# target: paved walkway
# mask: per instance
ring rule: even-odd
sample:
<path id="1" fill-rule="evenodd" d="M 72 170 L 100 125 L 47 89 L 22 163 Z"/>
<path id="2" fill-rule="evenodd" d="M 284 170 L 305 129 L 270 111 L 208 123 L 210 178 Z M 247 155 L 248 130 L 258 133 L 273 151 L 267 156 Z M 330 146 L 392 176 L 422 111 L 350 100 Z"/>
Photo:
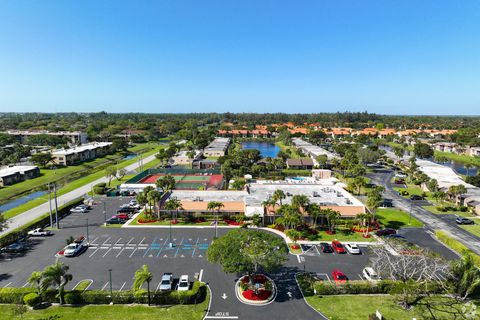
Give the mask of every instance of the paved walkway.
<path id="1" fill-rule="evenodd" d="M 8 220 L 8 228 L 2 232 L 0 232 L 0 235 L 10 232 L 10 231 L 22 226 L 39 217 L 49 212 L 49 205 L 48 201 L 44 203 L 12 218 Z M 61 196 L 57 197 L 58 206 L 63 205 L 73 200 L 83 196 L 89 192 L 92 188 L 96 184 L 104 182 L 108 182 L 108 180 L 105 176 L 94 181 L 69 192 Z M 127 172 L 135 170 L 141 165 L 137 162 L 124 168 Z M 154 160 L 156 155 L 152 155 L 147 157 L 142 160 L 144 164 Z M 52 201 L 52 207 L 54 207 L 54 201 Z"/>

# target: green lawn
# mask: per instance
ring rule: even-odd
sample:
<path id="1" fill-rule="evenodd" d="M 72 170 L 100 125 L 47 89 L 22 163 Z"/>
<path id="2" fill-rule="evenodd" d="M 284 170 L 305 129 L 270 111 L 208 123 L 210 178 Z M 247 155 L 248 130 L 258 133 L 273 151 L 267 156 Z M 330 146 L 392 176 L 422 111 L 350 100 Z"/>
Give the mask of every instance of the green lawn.
<path id="1" fill-rule="evenodd" d="M 376 217 L 383 226 L 387 228 L 392 228 L 397 229 L 403 227 L 423 227 L 423 223 L 412 216 L 410 221 L 410 215 L 402 210 L 390 208 L 379 208 L 376 213 Z"/>
<path id="2" fill-rule="evenodd" d="M 156 225 L 169 226 L 171 221 L 167 219 L 159 221 L 146 224 L 138 223 L 139 218 L 140 219 L 151 219 L 153 218 L 147 217 L 144 213 L 140 213 L 130 224 L 131 225 Z M 213 221 L 209 221 L 197 223 L 187 222 L 180 219 L 178 223 L 173 225 L 174 226 L 183 226 L 187 225 L 194 226 L 212 226 Z M 226 222 L 218 220 L 218 225 L 221 226 L 225 226 L 229 225 Z"/>
<path id="3" fill-rule="evenodd" d="M 99 171 L 79 179 L 73 181 L 69 183 L 64 187 L 60 188 L 57 192 L 57 196 L 60 196 L 86 184 L 90 183 L 96 180 L 105 176 L 105 170 Z M 37 198 L 17 207 L 7 211 L 3 213 L 4 217 L 8 219 L 26 211 L 48 201 L 48 195 L 44 195 L 44 196 Z M 134 159 L 126 160 L 121 162 L 117 164 L 117 168 L 123 168 L 134 163 L 139 160 L 135 157 Z M 158 149 L 154 149 L 143 154 L 145 158 L 146 157 L 157 153 Z M 155 165 L 157 159 L 152 161 Z M 148 162 L 145 166 L 149 164 Z"/>
<path id="4" fill-rule="evenodd" d="M 425 314 L 418 307 L 414 307 L 410 310 L 406 310 L 400 307 L 395 301 L 393 296 L 384 295 L 338 295 L 334 296 L 317 296 L 305 297 L 312 307 L 326 315 L 331 320 L 350 320 L 369 319 L 369 314 L 374 314 L 377 310 L 382 314 L 385 319 L 406 320 L 411 320 L 412 318 L 425 319 Z M 440 320 L 453 319 L 449 313 L 435 312 L 436 319 Z M 448 299 L 446 298 L 436 298 L 439 299 Z"/>
<path id="5" fill-rule="evenodd" d="M 295 146 L 288 146 L 284 144 L 284 143 L 280 141 L 276 141 L 275 143 L 281 150 L 282 151 L 290 155 L 292 159 L 293 158 L 301 158 L 306 156 L 301 156 L 298 150 Z M 287 151 L 288 150 L 290 151 Z"/>
<path id="6" fill-rule="evenodd" d="M 437 209 L 437 206 L 425 206 L 422 208 L 424 208 L 431 212 L 435 214 L 452 214 L 469 218 L 470 217 L 474 217 L 474 215 L 469 212 L 454 211 L 450 211 L 442 212 Z M 453 204 L 444 204 L 450 206 L 456 206 Z"/>
<path id="7" fill-rule="evenodd" d="M 79 319 L 100 320 L 148 320 L 152 319 L 173 320 L 202 320 L 208 307 L 209 297 L 208 293 L 205 301 L 196 305 L 178 305 L 170 307 L 152 307 L 137 305 L 89 305 L 81 307 L 64 307 L 56 306 L 41 310 L 28 310 L 22 317 L 14 315 L 15 305 L 0 305 L 0 319 L 22 319 L 29 320 L 52 317 L 56 315 L 62 320 L 75 320 Z"/>
<path id="8" fill-rule="evenodd" d="M 460 227 L 469 232 L 473 234 L 478 237 L 480 237 L 480 225 L 478 224 L 474 224 L 472 225 L 460 225 Z"/>
<path id="9" fill-rule="evenodd" d="M 463 252 L 467 252 L 471 254 L 477 266 L 480 267 L 480 256 L 474 253 L 467 247 L 464 244 L 457 240 L 451 237 L 447 232 L 439 230 L 438 230 L 434 232 L 437 238 L 437 239 L 443 243 L 454 251 L 455 251 L 459 254 L 462 254 Z"/>
<path id="10" fill-rule="evenodd" d="M 462 163 L 466 164 L 470 164 L 474 166 L 480 167 L 480 157 L 474 157 L 462 154 L 463 155 L 450 153 L 435 151 L 435 156 L 440 156 L 453 161 Z"/>

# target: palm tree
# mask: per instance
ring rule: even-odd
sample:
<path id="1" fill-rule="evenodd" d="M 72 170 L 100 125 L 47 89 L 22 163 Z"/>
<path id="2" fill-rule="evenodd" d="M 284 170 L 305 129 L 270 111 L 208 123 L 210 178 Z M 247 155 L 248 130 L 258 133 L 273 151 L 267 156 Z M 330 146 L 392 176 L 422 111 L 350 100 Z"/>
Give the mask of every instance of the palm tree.
<path id="1" fill-rule="evenodd" d="M 312 203 L 308 206 L 307 210 L 309 214 L 313 219 L 314 223 L 314 229 L 316 229 L 317 225 L 317 221 L 319 217 L 323 215 L 323 212 L 319 205 L 316 203 Z"/>
<path id="2" fill-rule="evenodd" d="M 295 228 L 303 222 L 302 218 L 297 208 L 296 208 L 291 205 L 283 205 L 278 210 L 283 216 L 281 219 L 281 224 L 285 226 L 288 229 L 293 229 Z"/>
<path id="3" fill-rule="evenodd" d="M 273 193 L 272 198 L 275 202 L 279 202 L 279 205 L 282 206 L 282 200 L 286 198 L 286 196 L 282 189 L 278 189 Z"/>
<path id="4" fill-rule="evenodd" d="M 182 209 L 182 204 L 180 200 L 175 197 L 174 197 L 170 199 L 165 203 L 165 209 L 168 210 L 175 211 L 176 215 L 175 214 L 175 219 L 177 219 L 178 215 L 178 210 Z"/>
<path id="5" fill-rule="evenodd" d="M 359 213 L 361 214 L 357 214 L 356 218 L 361 221 L 361 226 L 366 228 L 364 233 L 365 237 L 368 233 L 369 228 L 373 215 L 369 213 Z"/>
<path id="6" fill-rule="evenodd" d="M 214 201 L 210 201 L 207 205 L 207 210 L 210 210 L 215 212 L 215 238 L 217 237 L 217 233 L 218 215 L 219 211 L 224 207 L 224 204 L 222 202 Z"/>
<path id="7" fill-rule="evenodd" d="M 272 199 L 267 199 L 262 202 L 262 205 L 264 208 L 265 213 L 268 214 L 269 212 L 273 212 L 273 223 L 275 223 L 275 209 L 276 201 Z M 273 208 L 273 210 L 268 210 L 271 208 Z"/>
<path id="8" fill-rule="evenodd" d="M 288 229 L 290 230 L 286 230 L 285 234 L 292 240 L 294 244 L 297 244 L 297 241 L 301 238 L 302 234 L 298 231 L 294 229 Z"/>
<path id="9" fill-rule="evenodd" d="M 157 217 L 160 218 L 160 216 L 158 208 L 158 203 L 161 199 L 163 194 L 156 190 L 152 190 L 147 194 L 147 198 L 154 204 L 156 212 L 157 212 Z"/>
<path id="10" fill-rule="evenodd" d="M 43 276 L 41 271 L 33 271 L 27 281 L 31 286 L 36 288 L 38 296 L 39 295 L 41 295 L 42 289 L 41 285 L 42 277 Z"/>
<path id="11" fill-rule="evenodd" d="M 42 290 L 47 288 L 51 286 L 58 287 L 59 292 L 58 297 L 59 295 L 60 304 L 64 304 L 64 288 L 67 283 L 72 280 L 73 276 L 68 273 L 69 267 L 60 262 L 56 262 L 56 263 L 52 265 L 45 268 L 42 274 L 43 275 L 41 283 Z"/>
<path id="12" fill-rule="evenodd" d="M 150 283 L 152 280 L 153 276 L 148 267 L 145 263 L 142 267 L 135 272 L 133 287 L 134 291 L 138 291 L 145 282 L 147 282 L 148 303 L 149 307 L 151 303 L 150 294 Z"/>
<path id="13" fill-rule="evenodd" d="M 292 198 L 291 205 L 296 208 L 299 209 L 301 208 L 304 212 L 308 206 L 310 202 L 308 197 L 305 195 L 294 195 Z"/>
<path id="14" fill-rule="evenodd" d="M 327 208 L 329 209 L 324 209 L 324 210 L 326 214 L 327 221 L 329 225 L 330 231 L 332 231 L 332 233 L 335 229 L 336 223 L 341 216 L 341 214 L 337 211 Z"/>

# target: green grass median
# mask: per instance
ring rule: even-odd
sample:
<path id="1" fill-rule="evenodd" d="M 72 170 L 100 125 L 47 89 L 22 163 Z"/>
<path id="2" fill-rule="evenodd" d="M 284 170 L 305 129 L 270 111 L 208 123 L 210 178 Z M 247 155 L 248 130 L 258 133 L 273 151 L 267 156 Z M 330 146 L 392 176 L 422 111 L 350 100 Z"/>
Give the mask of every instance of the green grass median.
<path id="1" fill-rule="evenodd" d="M 397 229 L 403 227 L 423 227 L 423 223 L 412 216 L 411 219 L 409 213 L 403 211 L 398 209 L 388 208 L 379 208 L 376 213 L 376 217 L 381 224 L 386 228 L 392 228 Z"/>

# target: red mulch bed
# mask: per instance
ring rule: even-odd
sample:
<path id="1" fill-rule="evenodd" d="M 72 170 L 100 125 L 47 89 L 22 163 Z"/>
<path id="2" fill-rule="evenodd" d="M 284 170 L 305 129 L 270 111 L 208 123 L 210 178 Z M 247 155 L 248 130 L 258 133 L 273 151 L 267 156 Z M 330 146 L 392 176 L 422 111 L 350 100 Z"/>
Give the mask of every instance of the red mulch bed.
<path id="1" fill-rule="evenodd" d="M 243 297 L 248 300 L 257 301 L 262 301 L 267 300 L 270 296 L 272 292 L 267 290 L 259 290 L 257 294 L 256 295 L 254 290 L 247 290 L 243 292 L 242 293 Z"/>
<path id="2" fill-rule="evenodd" d="M 300 246 L 298 245 L 290 245 L 290 247 L 292 250 L 296 250 L 300 249 Z"/>
<path id="3" fill-rule="evenodd" d="M 336 231 L 327 230 L 326 233 L 330 235 L 336 234 Z"/>
<path id="4" fill-rule="evenodd" d="M 254 283 L 258 283 L 263 284 L 266 282 L 267 278 L 263 275 L 259 274 L 254 276 Z M 249 276 L 244 276 L 241 281 L 243 283 L 248 283 L 249 281 Z"/>
<path id="5" fill-rule="evenodd" d="M 140 224 L 149 223 L 153 223 L 159 221 L 156 219 L 140 219 L 136 222 Z"/>
<path id="6" fill-rule="evenodd" d="M 223 221 L 229 225 L 238 226 L 242 224 L 242 223 L 235 221 L 226 219 Z"/>

